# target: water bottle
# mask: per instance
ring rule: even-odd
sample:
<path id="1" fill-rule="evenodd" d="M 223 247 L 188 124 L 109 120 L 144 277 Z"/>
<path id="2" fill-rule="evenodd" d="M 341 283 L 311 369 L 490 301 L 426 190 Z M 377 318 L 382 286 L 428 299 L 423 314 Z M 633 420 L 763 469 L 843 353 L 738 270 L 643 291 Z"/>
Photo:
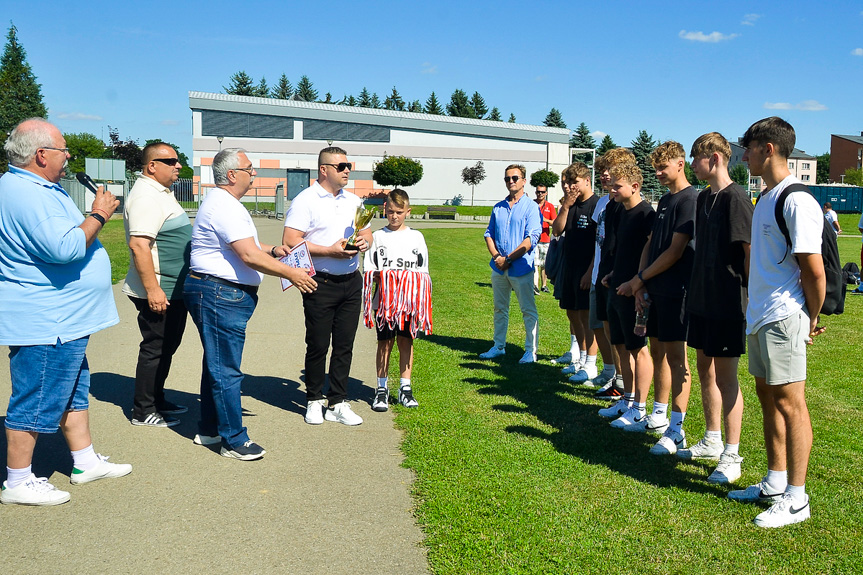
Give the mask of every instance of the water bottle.
<path id="1" fill-rule="evenodd" d="M 634 330 L 634 334 L 640 337 L 645 337 L 647 332 L 646 328 L 649 316 L 649 305 L 650 307 L 649 295 L 645 292 L 644 296 L 645 306 L 642 311 L 636 313 Z"/>

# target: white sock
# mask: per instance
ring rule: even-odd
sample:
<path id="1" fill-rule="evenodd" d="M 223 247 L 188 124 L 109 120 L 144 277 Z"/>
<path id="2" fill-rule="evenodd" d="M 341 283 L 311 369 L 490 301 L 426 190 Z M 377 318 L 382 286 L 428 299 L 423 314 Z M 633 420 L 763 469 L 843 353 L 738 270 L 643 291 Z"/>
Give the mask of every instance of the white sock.
<path id="1" fill-rule="evenodd" d="M 92 443 L 89 446 L 81 450 L 71 452 L 74 467 L 82 471 L 87 471 L 96 467 L 99 463 L 99 458 L 96 456 Z"/>
<path id="2" fill-rule="evenodd" d="M 633 402 L 633 408 L 634 406 L 642 417 L 646 412 L 646 403 L 644 402 Z"/>
<path id="3" fill-rule="evenodd" d="M 400 378 L 400 388 L 410 388 L 411 386 L 411 382 L 409 378 Z"/>
<path id="4" fill-rule="evenodd" d="M 788 484 L 784 492 L 790 494 L 794 501 L 800 504 L 805 503 L 808 499 L 805 492 L 805 483 L 801 486 L 796 486 Z"/>
<path id="5" fill-rule="evenodd" d="M 769 470 L 765 479 L 768 485 L 776 492 L 784 492 L 788 486 L 787 479 L 787 470 L 779 471 Z"/>
<path id="6" fill-rule="evenodd" d="M 597 355 L 586 355 L 586 358 L 584 363 L 584 367 L 595 367 L 597 359 Z"/>
<path id="7" fill-rule="evenodd" d="M 580 351 L 579 356 L 579 361 L 582 366 L 584 366 L 586 362 L 587 358 L 587 352 L 585 351 Z"/>
<path id="8" fill-rule="evenodd" d="M 682 430 L 682 425 L 685 418 L 685 412 L 682 413 L 672 410 L 669 424 L 671 428 L 672 428 L 679 432 Z"/>
<path id="9" fill-rule="evenodd" d="M 653 415 L 667 419 L 668 418 L 667 414 L 668 404 L 666 403 L 660 403 L 654 402 L 652 415 Z"/>
<path id="10" fill-rule="evenodd" d="M 572 357 L 573 363 L 578 359 L 580 354 L 579 350 L 579 346 L 576 337 L 573 335 L 571 335 L 571 344 L 570 353 Z"/>
<path id="11" fill-rule="evenodd" d="M 377 380 L 377 386 L 380 388 L 387 388 L 388 377 L 378 377 Z"/>
<path id="12" fill-rule="evenodd" d="M 627 407 L 631 407 L 632 406 L 634 402 L 634 398 L 635 394 L 633 393 L 625 393 L 624 395 L 624 399 L 626 402 Z"/>
<path id="13" fill-rule="evenodd" d="M 726 443 L 724 450 L 724 453 L 735 455 L 739 455 L 739 443 L 737 444 L 730 444 Z"/>
<path id="14" fill-rule="evenodd" d="M 13 488 L 24 483 L 29 478 L 32 473 L 32 466 L 28 465 L 27 467 L 20 469 L 14 469 L 7 467 L 7 478 L 6 483 L 8 488 Z"/>
<path id="15" fill-rule="evenodd" d="M 705 433 L 705 437 L 708 441 L 713 442 L 721 442 L 722 439 L 720 430 L 713 431 L 708 429 Z"/>

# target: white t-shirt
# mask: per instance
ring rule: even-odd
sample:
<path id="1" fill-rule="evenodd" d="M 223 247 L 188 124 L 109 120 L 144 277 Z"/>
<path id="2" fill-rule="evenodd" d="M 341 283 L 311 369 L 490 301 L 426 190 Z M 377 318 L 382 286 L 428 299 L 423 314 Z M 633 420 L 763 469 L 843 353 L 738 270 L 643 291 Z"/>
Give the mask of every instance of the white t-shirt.
<path id="1" fill-rule="evenodd" d="M 365 254 L 364 271 L 395 270 L 409 270 L 428 273 L 428 251 L 422 233 L 403 225 L 398 231 L 393 231 L 386 227 L 374 232 L 371 247 Z"/>
<path id="2" fill-rule="evenodd" d="M 749 301 L 746 314 L 747 320 L 747 333 L 752 334 L 765 324 L 785 319 L 805 307 L 804 293 L 800 279 L 800 269 L 793 254 L 820 254 L 823 225 L 825 221 L 819 204 L 811 194 L 804 192 L 790 193 L 786 200 L 783 210 L 792 244 L 786 256 L 787 243 L 776 222 L 774 209 L 779 195 L 789 184 L 801 182 L 792 176 L 788 176 L 774 188 L 764 194 L 758 202 L 753 213 L 749 281 Z"/>
<path id="3" fill-rule="evenodd" d="M 254 286 L 260 285 L 263 278 L 263 274 L 247 266 L 230 246 L 233 242 L 251 237 L 259 248 L 260 246 L 256 228 L 248 211 L 239 200 L 222 188 L 215 188 L 208 192 L 199 208 L 192 231 L 191 256 L 191 271 L 211 275 L 240 284 Z"/>
<path id="4" fill-rule="evenodd" d="M 312 185 L 296 196 L 287 212 L 284 225 L 302 232 L 307 242 L 322 246 L 332 246 L 337 240 L 350 238 L 354 231 L 353 224 L 357 209 L 362 205 L 362 200 L 357 196 L 342 189 L 335 196 L 326 190 L 316 181 Z M 359 268 L 359 256 L 347 259 L 313 256 L 312 260 L 316 271 L 337 275 L 351 274 Z"/>
<path id="5" fill-rule="evenodd" d="M 591 216 L 592 220 L 597 223 L 596 237 L 593 269 L 592 274 L 591 285 L 595 286 L 598 279 L 599 266 L 601 259 L 601 246 L 605 236 L 605 221 L 604 212 L 610 200 L 610 194 L 607 194 L 599 199 Z"/>

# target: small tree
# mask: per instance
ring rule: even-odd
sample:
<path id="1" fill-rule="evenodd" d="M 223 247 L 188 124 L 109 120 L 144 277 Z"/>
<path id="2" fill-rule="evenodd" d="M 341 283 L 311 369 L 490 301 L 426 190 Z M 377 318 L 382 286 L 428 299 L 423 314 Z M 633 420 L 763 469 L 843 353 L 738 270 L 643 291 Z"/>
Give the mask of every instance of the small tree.
<path id="1" fill-rule="evenodd" d="M 544 186 L 547 188 L 553 188 L 559 180 L 559 175 L 551 171 L 544 169 L 533 172 L 530 178 L 530 185 L 535 188 L 538 186 Z"/>
<path id="2" fill-rule="evenodd" d="M 262 77 L 258 85 L 255 90 L 255 96 L 263 98 L 268 98 L 270 90 L 264 76 Z"/>
<path id="3" fill-rule="evenodd" d="M 475 117 L 479 119 L 483 119 L 488 112 L 487 106 L 482 96 L 478 92 L 474 92 L 473 96 L 471 97 L 470 104 L 474 111 Z"/>
<path id="4" fill-rule="evenodd" d="M 497 107 L 493 107 L 489 115 L 488 120 L 498 121 L 502 121 L 502 118 L 499 110 Z"/>
<path id="5" fill-rule="evenodd" d="M 318 92 L 314 89 L 313 84 L 307 76 L 303 75 L 297 85 L 295 92 L 295 96 L 299 99 L 306 102 L 315 102 L 318 97 Z"/>
<path id="6" fill-rule="evenodd" d="M 414 185 L 420 181 L 423 175 L 423 169 L 420 162 L 404 156 L 385 156 L 380 162 L 376 162 L 373 167 L 373 178 L 375 182 L 384 187 L 406 187 Z"/>
<path id="7" fill-rule="evenodd" d="M 428 114 L 439 115 L 443 115 L 444 111 L 441 106 L 439 101 L 436 96 L 435 92 L 432 92 L 427 100 L 424 108 L 424 112 Z"/>
<path id="8" fill-rule="evenodd" d="M 746 166 L 742 163 L 738 163 L 729 170 L 729 175 L 733 181 L 745 189 L 748 189 L 749 179 L 749 173 Z"/>
<path id="9" fill-rule="evenodd" d="M 631 142 L 632 146 L 632 151 L 636 158 L 638 165 L 642 172 L 644 182 L 642 187 L 642 191 L 644 195 L 648 200 L 652 201 L 654 197 L 660 194 L 662 189 L 656 176 L 651 159 L 651 155 L 657 146 L 657 142 L 644 130 L 640 130 L 636 139 Z"/>
<path id="10" fill-rule="evenodd" d="M 415 113 L 423 113 L 423 106 L 419 100 L 413 100 L 408 106 L 408 111 Z"/>
<path id="11" fill-rule="evenodd" d="M 366 87 L 363 87 L 358 99 L 357 106 L 361 107 L 370 108 L 372 107 L 371 96 L 369 92 Z"/>
<path id="12" fill-rule="evenodd" d="M 617 146 L 613 140 L 610 135 L 606 134 L 601 141 L 599 145 L 596 149 L 597 158 L 601 156 L 612 149 L 616 148 Z"/>
<path id="13" fill-rule="evenodd" d="M 552 108 L 542 123 L 547 127 L 566 128 L 567 126 L 564 120 L 563 120 L 561 112 L 557 108 Z"/>
<path id="14" fill-rule="evenodd" d="M 478 161 L 473 167 L 465 167 L 462 171 L 462 182 L 471 186 L 471 206 L 474 206 L 474 192 L 475 186 L 482 182 L 486 176 L 484 167 L 482 161 Z"/>
<path id="15" fill-rule="evenodd" d="M 230 77 L 229 86 L 222 86 L 226 94 L 246 96 L 252 96 L 257 95 L 257 89 L 252 78 L 245 71 L 241 70 Z"/>
<path id="16" fill-rule="evenodd" d="M 470 118 L 476 118 L 476 112 L 464 91 L 460 89 L 456 89 L 452 94 L 450 103 L 447 104 L 446 108 L 448 116 Z"/>
<path id="17" fill-rule="evenodd" d="M 270 97 L 276 99 L 282 99 L 287 100 L 293 95 L 293 87 L 284 72 L 279 79 L 276 85 L 271 88 Z"/>
<path id="18" fill-rule="evenodd" d="M 394 85 L 391 95 L 386 98 L 384 104 L 384 108 L 388 110 L 403 111 L 405 110 L 405 103 L 404 101 L 398 92 Z"/>
<path id="19" fill-rule="evenodd" d="M 516 118 L 514 114 L 512 112 L 509 117 L 508 123 L 516 123 Z"/>
<path id="20" fill-rule="evenodd" d="M 381 104 L 379 97 L 377 93 L 373 93 L 370 100 L 370 105 L 369 107 L 377 109 L 379 109 L 382 107 Z"/>

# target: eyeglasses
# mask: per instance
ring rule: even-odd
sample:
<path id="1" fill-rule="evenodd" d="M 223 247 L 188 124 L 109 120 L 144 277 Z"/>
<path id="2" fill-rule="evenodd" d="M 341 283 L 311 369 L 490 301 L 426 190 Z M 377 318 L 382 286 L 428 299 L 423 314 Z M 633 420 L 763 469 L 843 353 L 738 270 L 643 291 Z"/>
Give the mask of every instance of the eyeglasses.
<path id="1" fill-rule="evenodd" d="M 235 168 L 234 171 L 243 171 L 247 173 L 251 176 L 254 169 L 251 165 L 250 167 L 246 168 Z"/>
<path id="2" fill-rule="evenodd" d="M 335 168 L 337 172 L 341 172 L 346 170 L 353 170 L 352 163 L 348 162 L 342 162 L 337 164 L 329 163 L 325 163 L 321 165 L 331 166 Z"/>
<path id="3" fill-rule="evenodd" d="M 505 176 L 504 178 L 504 182 L 506 183 L 510 182 L 515 183 L 521 179 L 521 176 L 515 175 L 513 176 Z"/>
<path id="4" fill-rule="evenodd" d="M 180 163 L 179 159 L 177 158 L 155 158 L 151 160 L 157 162 L 159 162 L 165 164 L 169 166 L 175 166 Z"/>
<path id="5" fill-rule="evenodd" d="M 68 154 L 69 153 L 69 149 L 67 148 L 47 147 L 44 146 L 40 148 L 42 149 L 60 151 L 64 153 L 64 154 Z"/>

